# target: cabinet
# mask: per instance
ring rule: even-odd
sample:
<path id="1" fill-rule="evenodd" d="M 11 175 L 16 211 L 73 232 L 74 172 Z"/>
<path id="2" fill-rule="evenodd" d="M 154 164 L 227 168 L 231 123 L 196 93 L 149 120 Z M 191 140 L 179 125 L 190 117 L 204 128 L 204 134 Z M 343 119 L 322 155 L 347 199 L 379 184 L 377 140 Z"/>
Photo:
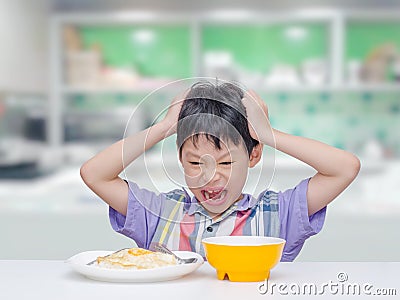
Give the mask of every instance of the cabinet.
<path id="1" fill-rule="evenodd" d="M 365 92 L 384 92 L 400 90 L 397 73 L 398 52 L 384 58 L 384 74 L 382 80 L 371 79 L 367 81 L 355 80 L 354 74 L 360 72 L 360 65 L 376 46 L 387 43 L 399 48 L 400 44 L 398 14 L 393 12 L 355 13 L 346 13 L 335 11 L 303 11 L 280 14 L 253 11 L 225 12 L 218 11 L 206 14 L 162 14 L 138 12 L 123 14 L 58 15 L 52 21 L 52 53 L 51 57 L 52 75 L 51 103 L 49 118 L 50 142 L 53 147 L 58 147 L 65 142 L 65 115 L 98 110 L 110 111 L 111 107 L 115 107 L 137 103 L 156 89 L 174 80 L 189 77 L 212 76 L 231 77 L 258 91 L 266 93 L 283 92 L 309 93 L 314 92 L 330 93 L 346 91 Z M 92 64 L 88 74 L 94 74 L 94 78 L 87 76 L 71 78 L 67 68 L 69 59 L 75 60 L 75 65 L 80 66 L 80 60 L 85 54 L 84 50 L 76 57 L 66 52 L 65 30 L 68 26 L 75 29 L 80 35 L 81 49 L 85 49 L 87 55 L 92 55 Z M 159 93 L 171 96 L 180 89 L 176 87 L 163 89 Z M 101 67 L 102 79 L 96 78 Z M 117 105 L 104 105 L 110 102 Z M 75 47 L 73 42 L 69 47 Z"/>

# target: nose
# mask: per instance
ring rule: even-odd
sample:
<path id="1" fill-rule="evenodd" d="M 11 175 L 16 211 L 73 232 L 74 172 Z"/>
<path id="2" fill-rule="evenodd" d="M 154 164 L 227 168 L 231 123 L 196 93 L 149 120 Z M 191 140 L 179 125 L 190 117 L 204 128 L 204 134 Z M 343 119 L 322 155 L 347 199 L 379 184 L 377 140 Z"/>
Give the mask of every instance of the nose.
<path id="1" fill-rule="evenodd" d="M 216 169 L 215 164 L 204 164 L 202 168 L 201 169 L 201 173 L 202 181 L 205 183 L 203 184 L 207 184 L 215 177 L 216 173 Z"/>
<path id="2" fill-rule="evenodd" d="M 210 166 L 206 166 L 202 168 L 202 180 L 205 184 L 205 185 L 210 183 L 211 182 L 216 182 L 221 178 L 222 174 L 221 175 L 222 170 L 219 169 L 216 165 L 217 164 L 213 164 Z"/>

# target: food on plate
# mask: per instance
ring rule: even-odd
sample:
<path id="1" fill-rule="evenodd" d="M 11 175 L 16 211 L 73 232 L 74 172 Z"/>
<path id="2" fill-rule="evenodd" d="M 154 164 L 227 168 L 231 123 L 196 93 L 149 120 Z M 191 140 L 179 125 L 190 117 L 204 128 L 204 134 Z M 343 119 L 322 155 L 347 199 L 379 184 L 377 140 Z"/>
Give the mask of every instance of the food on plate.
<path id="1" fill-rule="evenodd" d="M 178 263 L 175 257 L 169 254 L 155 252 L 148 250 L 140 248 L 131 248 L 129 249 L 124 249 L 106 256 L 101 256 L 97 258 L 96 264 L 97 266 L 112 269 L 149 269 L 161 267 L 166 266 L 170 266 L 177 265 Z"/>

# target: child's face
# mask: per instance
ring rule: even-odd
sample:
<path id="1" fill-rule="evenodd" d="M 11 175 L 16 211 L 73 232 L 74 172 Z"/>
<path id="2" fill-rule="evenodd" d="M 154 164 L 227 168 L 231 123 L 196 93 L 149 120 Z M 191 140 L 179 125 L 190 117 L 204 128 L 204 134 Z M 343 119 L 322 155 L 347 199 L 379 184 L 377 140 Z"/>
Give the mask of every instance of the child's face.
<path id="1" fill-rule="evenodd" d="M 200 135 L 195 146 L 190 138 L 183 144 L 182 149 L 181 162 L 184 170 L 186 182 L 189 188 L 204 208 L 214 216 L 221 213 L 241 198 L 243 188 L 247 178 L 249 163 L 249 156 L 245 148 L 242 144 L 238 145 L 231 143 L 224 143 L 221 139 L 221 150 L 217 149 L 204 135 Z"/>

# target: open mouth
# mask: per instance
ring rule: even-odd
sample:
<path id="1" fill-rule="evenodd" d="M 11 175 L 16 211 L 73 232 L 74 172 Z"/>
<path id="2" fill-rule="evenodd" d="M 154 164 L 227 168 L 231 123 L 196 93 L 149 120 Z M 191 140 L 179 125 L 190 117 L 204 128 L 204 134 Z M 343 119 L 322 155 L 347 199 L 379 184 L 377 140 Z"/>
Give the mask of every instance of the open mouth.
<path id="1" fill-rule="evenodd" d="M 219 205 L 223 203 L 225 199 L 224 199 L 227 193 L 227 191 L 220 188 L 216 189 L 205 189 L 201 190 L 201 191 L 203 198 L 203 202 L 205 202 L 210 205 Z"/>

